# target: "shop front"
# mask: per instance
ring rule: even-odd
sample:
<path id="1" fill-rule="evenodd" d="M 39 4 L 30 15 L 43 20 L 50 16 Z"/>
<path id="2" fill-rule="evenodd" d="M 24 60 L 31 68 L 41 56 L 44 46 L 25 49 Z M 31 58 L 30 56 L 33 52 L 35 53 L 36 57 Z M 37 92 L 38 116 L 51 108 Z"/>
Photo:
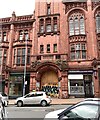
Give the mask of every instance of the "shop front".
<path id="1" fill-rule="evenodd" d="M 25 80 L 24 81 L 24 77 L 23 73 L 12 73 L 10 74 L 9 85 L 9 98 L 16 98 L 20 96 L 23 96 L 23 90 L 24 82 L 28 84 L 25 85 L 25 94 L 29 92 L 29 83 L 30 79 L 29 74 L 26 74 Z"/>
<path id="2" fill-rule="evenodd" d="M 69 71 L 68 78 L 68 86 L 69 96 L 80 97 L 93 97 L 94 95 L 94 87 L 93 83 L 94 85 L 93 80 L 93 72 L 91 71 Z"/>

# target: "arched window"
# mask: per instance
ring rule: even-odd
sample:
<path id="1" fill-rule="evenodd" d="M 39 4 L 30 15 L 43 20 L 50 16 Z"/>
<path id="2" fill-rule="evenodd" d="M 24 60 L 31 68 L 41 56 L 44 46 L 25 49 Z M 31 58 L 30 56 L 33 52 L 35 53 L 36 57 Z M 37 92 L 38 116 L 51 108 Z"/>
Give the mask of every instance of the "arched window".
<path id="1" fill-rule="evenodd" d="M 97 33 L 100 33 L 100 14 L 99 12 L 96 16 L 96 29 Z"/>
<path id="2" fill-rule="evenodd" d="M 28 30 L 25 30 L 24 33 L 25 40 L 28 40 L 29 38 Z"/>
<path id="3" fill-rule="evenodd" d="M 7 42 L 6 41 L 7 39 L 6 32 L 3 32 L 3 41 Z"/>
<path id="4" fill-rule="evenodd" d="M 23 31 L 21 31 L 23 30 L 19 31 L 19 40 L 23 40 Z"/>
<path id="5" fill-rule="evenodd" d="M 74 13 L 69 16 L 69 34 L 70 36 L 73 35 L 85 34 L 85 26 L 84 15 L 83 14 L 78 12 L 79 13 Z"/>
<path id="6" fill-rule="evenodd" d="M 49 15 L 51 13 L 50 4 L 47 4 L 47 15 Z"/>

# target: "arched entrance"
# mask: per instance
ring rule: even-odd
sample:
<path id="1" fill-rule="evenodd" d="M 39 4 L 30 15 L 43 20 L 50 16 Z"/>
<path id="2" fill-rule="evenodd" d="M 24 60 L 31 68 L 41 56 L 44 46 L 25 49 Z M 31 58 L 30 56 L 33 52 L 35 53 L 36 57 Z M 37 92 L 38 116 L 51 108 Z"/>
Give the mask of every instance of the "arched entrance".
<path id="1" fill-rule="evenodd" d="M 44 72 L 41 77 L 41 89 L 49 94 L 50 96 L 55 97 L 57 96 L 58 92 L 58 77 L 56 72 L 54 71 L 49 70 L 45 72 Z"/>
<path id="2" fill-rule="evenodd" d="M 58 79 L 60 75 L 59 74 L 59 69 L 54 65 L 52 65 L 52 63 L 47 64 L 46 62 L 44 66 L 44 64 L 42 65 L 37 70 L 37 75 L 36 79 L 37 81 L 37 85 L 35 86 L 39 86 L 39 90 L 45 91 L 45 92 L 49 94 L 53 97 L 57 97 L 58 95 L 58 89 L 59 91 L 58 86 L 58 81 L 59 83 Z"/>

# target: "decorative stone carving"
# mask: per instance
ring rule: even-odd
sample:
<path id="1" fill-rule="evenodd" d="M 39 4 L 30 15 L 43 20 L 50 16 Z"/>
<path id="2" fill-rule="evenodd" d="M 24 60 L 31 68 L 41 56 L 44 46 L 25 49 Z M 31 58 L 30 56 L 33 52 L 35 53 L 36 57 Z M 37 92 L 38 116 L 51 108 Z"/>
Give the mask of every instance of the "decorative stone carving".
<path id="1" fill-rule="evenodd" d="M 97 60 L 98 59 L 94 58 L 92 64 L 92 65 L 95 69 L 98 64 Z"/>
<path id="2" fill-rule="evenodd" d="M 36 61 L 32 62 L 32 63 L 31 67 L 34 68 L 35 68 L 42 63 L 39 61 Z"/>
<path id="3" fill-rule="evenodd" d="M 57 60 L 56 62 L 56 66 L 57 64 L 59 66 L 61 70 L 65 71 L 68 67 L 68 65 L 66 61 L 61 60 Z"/>
<path id="4" fill-rule="evenodd" d="M 100 5 L 100 1 L 96 2 L 98 1 L 94 2 L 92 2 L 92 10 L 97 6 L 99 6 Z"/>
<path id="5" fill-rule="evenodd" d="M 82 8 L 86 10 L 87 10 L 87 3 L 85 2 L 69 2 L 71 3 L 66 3 L 65 8 L 65 13 L 67 13 L 70 9 L 78 7 Z"/>

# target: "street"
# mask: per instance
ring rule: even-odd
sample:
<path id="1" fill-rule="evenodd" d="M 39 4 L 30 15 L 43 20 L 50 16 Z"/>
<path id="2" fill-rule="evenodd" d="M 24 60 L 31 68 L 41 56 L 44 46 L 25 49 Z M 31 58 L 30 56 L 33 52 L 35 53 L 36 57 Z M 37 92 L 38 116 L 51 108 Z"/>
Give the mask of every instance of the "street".
<path id="1" fill-rule="evenodd" d="M 18 107 L 14 105 L 10 105 L 7 107 L 6 108 L 8 115 L 9 120 L 12 119 L 10 120 L 17 118 L 22 118 L 20 119 L 25 118 L 27 118 L 29 120 L 29 118 L 38 118 L 43 119 L 45 115 L 49 112 L 60 109 L 69 107 L 71 105 L 51 105 L 46 107 L 36 106 L 30 106 Z"/>

